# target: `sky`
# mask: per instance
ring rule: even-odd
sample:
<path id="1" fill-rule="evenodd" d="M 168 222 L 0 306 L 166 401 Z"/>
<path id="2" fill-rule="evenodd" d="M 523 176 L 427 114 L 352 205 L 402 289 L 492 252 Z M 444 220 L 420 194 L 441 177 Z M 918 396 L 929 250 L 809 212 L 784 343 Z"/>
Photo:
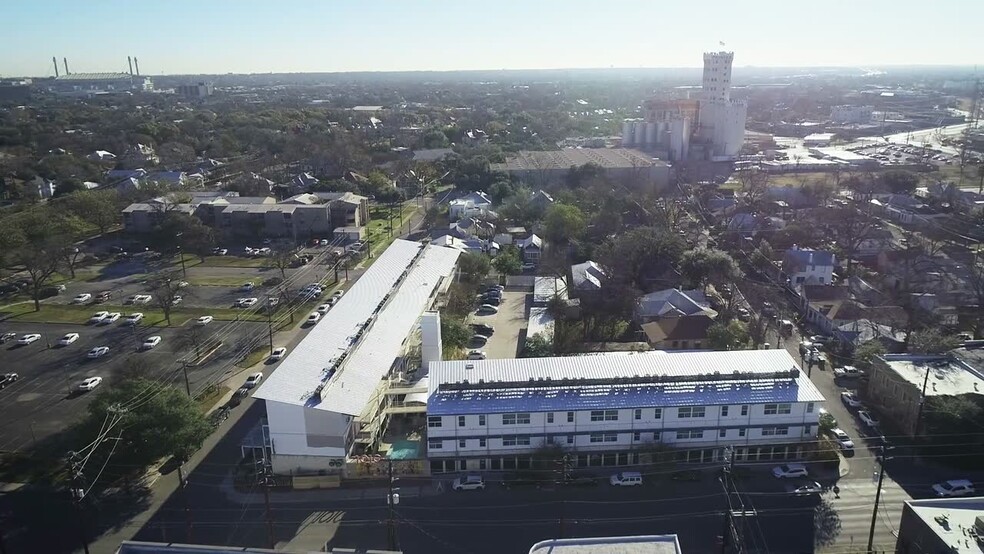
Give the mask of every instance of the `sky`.
<path id="1" fill-rule="evenodd" d="M 735 51 L 735 66 L 804 66 L 965 65 L 984 64 L 983 0 L 830 0 L 819 2 L 751 0 L 276 0 L 6 0 L 3 9 L 4 44 L 0 56 L 0 76 L 53 76 L 52 56 L 67 57 L 71 72 L 126 71 L 128 54 L 139 58 L 141 74 L 192 74 L 491 69 L 700 67 L 703 51 L 726 49 Z"/>

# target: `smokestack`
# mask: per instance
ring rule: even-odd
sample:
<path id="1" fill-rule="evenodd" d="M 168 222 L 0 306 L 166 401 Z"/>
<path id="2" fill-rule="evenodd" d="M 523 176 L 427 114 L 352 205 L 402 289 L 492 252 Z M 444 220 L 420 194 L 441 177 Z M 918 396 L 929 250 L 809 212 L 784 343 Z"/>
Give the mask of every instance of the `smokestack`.
<path id="1" fill-rule="evenodd" d="M 63 60 L 65 72 L 66 75 L 70 75 L 69 68 L 67 61 L 67 58 L 66 56 Z"/>
<path id="2" fill-rule="evenodd" d="M 133 60 L 133 61 L 137 77 L 138 76 L 140 76 L 139 66 L 137 58 L 134 55 Z"/>
<path id="3" fill-rule="evenodd" d="M 133 73 L 133 69 L 132 60 L 130 56 L 128 56 L 129 73 L 132 77 Z"/>
<path id="4" fill-rule="evenodd" d="M 54 64 L 55 76 L 58 77 L 59 75 L 59 71 L 56 57 L 52 57 L 53 66 Z"/>

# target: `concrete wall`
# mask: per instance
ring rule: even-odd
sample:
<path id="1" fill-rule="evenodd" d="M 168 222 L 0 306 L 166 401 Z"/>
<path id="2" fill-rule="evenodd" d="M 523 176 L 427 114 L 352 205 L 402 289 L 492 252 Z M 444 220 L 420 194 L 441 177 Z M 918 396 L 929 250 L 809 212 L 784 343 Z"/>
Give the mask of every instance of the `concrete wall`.
<path id="1" fill-rule="evenodd" d="M 269 425 L 269 434 L 273 447 L 273 465 L 277 473 L 304 472 L 334 469 L 341 470 L 341 466 L 336 467 L 329 464 L 331 459 L 344 460 L 347 449 L 347 437 L 350 431 L 351 417 L 342 414 L 274 401 L 266 401 L 267 416 Z"/>

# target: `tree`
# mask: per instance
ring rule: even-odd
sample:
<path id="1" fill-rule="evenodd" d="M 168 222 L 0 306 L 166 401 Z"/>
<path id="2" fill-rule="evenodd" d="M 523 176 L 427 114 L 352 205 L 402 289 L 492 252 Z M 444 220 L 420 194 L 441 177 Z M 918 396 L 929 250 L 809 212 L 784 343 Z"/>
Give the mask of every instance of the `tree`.
<path id="1" fill-rule="evenodd" d="M 868 238 L 872 231 L 878 227 L 875 219 L 853 207 L 845 207 L 828 211 L 827 219 L 833 226 L 837 242 L 844 254 L 846 264 L 849 271 L 853 260 L 857 255 L 858 250 L 863 241 Z"/>
<path id="2" fill-rule="evenodd" d="M 980 460 L 984 453 L 984 436 L 981 431 L 984 420 L 984 403 L 979 395 L 970 394 L 955 396 L 931 395 L 926 398 L 923 413 L 922 427 L 915 429 L 914 433 L 924 445 L 927 452 L 935 456 L 946 456 L 950 462 L 970 468 L 979 467 Z"/>
<path id="3" fill-rule="evenodd" d="M 458 260 L 458 264 L 462 279 L 468 282 L 474 283 L 478 283 L 489 273 L 491 266 L 488 256 L 482 253 L 472 252 L 461 254 Z"/>
<path id="4" fill-rule="evenodd" d="M 749 343 L 749 333 L 747 327 L 743 322 L 737 320 L 733 320 L 728 323 L 717 322 L 713 324 L 708 328 L 707 335 L 708 342 L 714 350 L 737 350 L 742 349 Z"/>
<path id="5" fill-rule="evenodd" d="M 505 246 L 492 262 L 493 267 L 500 273 L 508 275 L 512 275 L 520 273 L 522 266 L 522 262 L 519 256 L 518 249 L 511 246 Z"/>
<path id="6" fill-rule="evenodd" d="M 74 178 L 70 178 L 64 180 L 57 184 L 53 196 L 56 198 L 66 196 L 76 192 L 85 190 L 82 182 Z"/>
<path id="7" fill-rule="evenodd" d="M 919 177 L 911 172 L 903 170 L 890 170 L 880 174 L 878 181 L 880 184 L 892 193 L 901 194 L 908 194 L 914 192 L 919 183 Z"/>
<path id="8" fill-rule="evenodd" d="M 776 258 L 775 252 L 769 242 L 763 238 L 760 242 L 758 247 L 752 252 L 752 261 L 759 267 L 764 268 L 768 271 Z"/>
<path id="9" fill-rule="evenodd" d="M 181 287 L 178 285 L 181 283 L 176 274 L 170 273 L 159 274 L 149 280 L 149 286 L 154 303 L 154 305 L 161 309 L 168 325 L 172 325 L 170 317 Z"/>
<path id="10" fill-rule="evenodd" d="M 85 252 L 79 246 L 72 245 L 61 249 L 61 260 L 65 267 L 69 272 L 72 279 L 76 277 L 75 271 L 78 266 L 78 263 L 85 258 Z"/>
<path id="11" fill-rule="evenodd" d="M 297 258 L 296 255 L 296 247 L 289 240 L 279 240 L 273 242 L 270 247 L 271 252 L 266 262 L 269 267 L 279 270 L 282 279 L 286 279 L 286 269 L 290 268 Z"/>
<path id="12" fill-rule="evenodd" d="M 118 204 L 119 196 L 116 191 L 108 190 L 91 191 L 85 190 L 68 195 L 63 201 L 68 211 L 80 219 L 95 226 L 99 229 L 100 234 L 105 234 L 110 228 L 119 223 L 121 214 Z"/>
<path id="13" fill-rule="evenodd" d="M 734 280 L 740 272 L 734 259 L 726 252 L 720 250 L 700 248 L 684 252 L 680 260 L 680 272 L 692 285 L 703 288 L 712 283 L 722 283 Z"/>
<path id="14" fill-rule="evenodd" d="M 160 225 L 154 228 L 149 238 L 152 244 L 157 248 L 164 251 L 173 251 L 177 248 L 185 252 L 196 254 L 203 262 L 205 257 L 210 254 L 215 245 L 214 231 L 203 224 L 196 217 L 183 213 L 170 211 L 163 214 L 163 219 Z"/>
<path id="15" fill-rule="evenodd" d="M 528 358 L 549 357 L 554 354 L 554 346 L 552 341 L 543 334 L 537 334 L 532 337 L 527 337 L 521 355 L 522 358 Z"/>
<path id="16" fill-rule="evenodd" d="M 679 235 L 651 227 L 643 227 L 633 229 L 623 234 L 607 240 L 600 250 L 599 261 L 613 281 L 623 286 L 645 291 L 655 287 L 665 288 L 665 283 L 659 281 L 663 274 L 673 270 L 685 249 L 685 243 Z"/>
<path id="17" fill-rule="evenodd" d="M 956 336 L 942 334 L 938 328 L 929 328 L 912 332 L 909 338 L 908 343 L 909 351 L 914 353 L 925 354 L 940 354 L 956 348 L 959 344 L 959 340 Z"/>
<path id="18" fill-rule="evenodd" d="M 586 229 L 586 219 L 584 214 L 577 206 L 555 203 L 547 209 L 544 219 L 545 234 L 548 241 L 558 244 L 565 244 L 580 237 Z"/>
<path id="19" fill-rule="evenodd" d="M 472 335 L 470 328 L 462 321 L 453 317 L 441 317 L 441 336 L 444 350 L 449 355 L 456 350 L 466 347 Z"/>
<path id="20" fill-rule="evenodd" d="M 35 311 L 40 311 L 40 300 L 42 296 L 42 291 L 57 271 L 63 260 L 63 255 L 66 245 L 62 243 L 56 238 L 52 238 L 39 245 L 25 245 L 13 253 L 12 260 L 15 265 L 23 268 L 30 278 L 29 288 L 31 297 L 34 303 Z"/>
<path id="21" fill-rule="evenodd" d="M 83 436 L 92 440 L 105 421 L 118 421 L 107 436 L 120 438 L 113 449 L 114 455 L 109 461 L 118 466 L 145 466 L 167 456 L 173 456 L 182 460 L 188 460 L 211 432 L 211 428 L 201 409 L 195 401 L 178 388 L 147 379 L 121 380 L 115 385 L 100 392 L 88 406 L 88 415 L 82 428 L 93 431 Z"/>
<path id="22" fill-rule="evenodd" d="M 866 369 L 870 368 L 872 361 L 877 357 L 885 354 L 886 350 L 883 344 L 876 340 L 870 340 L 863 343 L 856 348 L 854 354 L 854 359 L 855 363 L 859 369 Z"/>

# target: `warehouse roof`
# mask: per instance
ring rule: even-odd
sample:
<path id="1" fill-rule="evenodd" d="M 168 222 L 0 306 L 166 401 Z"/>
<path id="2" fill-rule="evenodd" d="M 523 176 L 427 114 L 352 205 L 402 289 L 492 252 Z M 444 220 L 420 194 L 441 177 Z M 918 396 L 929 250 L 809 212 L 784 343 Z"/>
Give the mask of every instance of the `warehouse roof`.
<path id="1" fill-rule="evenodd" d="M 382 377 L 388 372 L 420 314 L 424 311 L 441 279 L 451 276 L 459 251 L 436 247 L 426 247 L 416 242 L 396 240 L 328 313 L 324 316 L 259 388 L 254 396 L 262 399 L 302 405 L 318 409 L 358 416 Z"/>
<path id="2" fill-rule="evenodd" d="M 545 151 L 519 151 L 504 162 L 491 164 L 491 171 L 511 171 L 557 169 L 567 170 L 573 167 L 577 167 L 592 163 L 606 169 L 662 166 L 667 166 L 665 162 L 655 159 L 650 155 L 633 149 L 619 148 L 608 149 L 604 148 L 566 148 L 561 150 Z"/>
<path id="3" fill-rule="evenodd" d="M 127 73 L 103 72 L 99 73 L 78 73 L 63 75 L 61 75 L 55 78 L 56 81 L 72 81 L 95 80 L 115 80 L 130 79 L 135 77 Z"/>
<path id="4" fill-rule="evenodd" d="M 432 415 L 526 411 L 550 411 L 668 406 L 750 404 L 772 402 L 823 402 L 824 397 L 784 349 L 717 352 L 644 352 L 565 357 L 432 362 L 429 367 L 429 389 L 428 413 Z"/>

